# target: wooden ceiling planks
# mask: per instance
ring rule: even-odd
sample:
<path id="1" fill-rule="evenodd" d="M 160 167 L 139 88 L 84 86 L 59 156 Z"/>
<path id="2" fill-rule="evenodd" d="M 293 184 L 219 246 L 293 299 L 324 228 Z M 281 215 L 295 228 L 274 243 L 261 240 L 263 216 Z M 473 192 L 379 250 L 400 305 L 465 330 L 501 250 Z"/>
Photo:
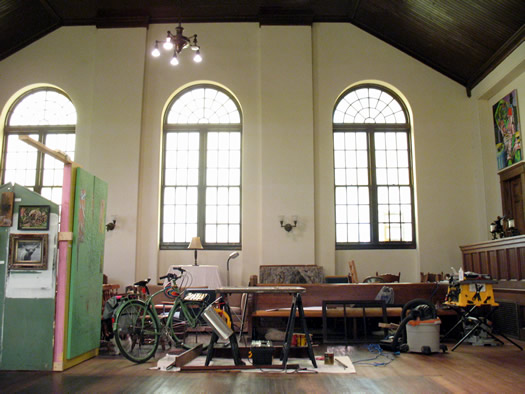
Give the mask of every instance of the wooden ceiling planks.
<path id="1" fill-rule="evenodd" d="M 218 2 L 214 0 L 97 0 L 2 0 L 0 4 L 0 61 L 60 26 L 73 25 L 94 25 L 98 27 L 127 27 L 146 26 L 152 23 L 174 23 L 182 19 L 184 23 L 201 22 L 257 22 L 261 24 L 308 25 L 318 22 L 336 22 L 351 23 L 404 52 L 466 87 L 467 93 L 525 39 L 525 0 L 436 0 L 355 0 L 337 1 L 315 0 L 225 0 Z"/>

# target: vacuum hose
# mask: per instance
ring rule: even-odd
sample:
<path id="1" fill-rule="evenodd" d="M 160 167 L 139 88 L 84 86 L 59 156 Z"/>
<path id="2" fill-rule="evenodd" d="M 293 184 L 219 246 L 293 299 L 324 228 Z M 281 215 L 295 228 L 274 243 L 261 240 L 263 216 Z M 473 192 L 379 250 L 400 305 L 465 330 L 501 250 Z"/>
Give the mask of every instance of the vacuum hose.
<path id="1" fill-rule="evenodd" d="M 406 344 L 406 326 L 409 321 L 419 318 L 423 320 L 433 319 L 437 318 L 437 312 L 434 305 L 430 302 L 424 299 L 414 299 L 405 304 L 403 307 L 401 315 L 401 321 L 397 330 L 393 338 L 392 345 L 394 351 L 403 350 L 401 348 L 403 344 Z M 406 314 L 409 309 L 410 312 L 407 316 Z"/>

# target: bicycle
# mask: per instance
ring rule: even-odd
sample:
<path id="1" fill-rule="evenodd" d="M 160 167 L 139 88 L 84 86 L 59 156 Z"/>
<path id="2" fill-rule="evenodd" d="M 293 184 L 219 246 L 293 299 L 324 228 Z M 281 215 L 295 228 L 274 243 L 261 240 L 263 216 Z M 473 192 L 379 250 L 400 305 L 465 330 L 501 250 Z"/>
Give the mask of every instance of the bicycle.
<path id="1" fill-rule="evenodd" d="M 205 351 L 211 340 L 211 327 L 207 326 L 201 315 L 206 307 L 210 304 L 207 293 L 199 293 L 197 289 L 181 292 L 176 281 L 183 278 L 185 270 L 181 268 L 176 268 L 181 274 L 169 273 L 159 279 L 168 279 L 168 286 L 148 296 L 144 300 L 138 299 L 128 299 L 117 309 L 113 326 L 116 344 L 122 354 L 128 359 L 136 363 L 144 363 L 154 356 L 161 340 L 165 338 L 170 342 L 188 349 L 202 343 Z M 159 315 L 153 302 L 153 298 L 163 292 L 174 301 L 170 310 Z M 194 342 L 190 341 L 188 333 L 194 334 Z"/>

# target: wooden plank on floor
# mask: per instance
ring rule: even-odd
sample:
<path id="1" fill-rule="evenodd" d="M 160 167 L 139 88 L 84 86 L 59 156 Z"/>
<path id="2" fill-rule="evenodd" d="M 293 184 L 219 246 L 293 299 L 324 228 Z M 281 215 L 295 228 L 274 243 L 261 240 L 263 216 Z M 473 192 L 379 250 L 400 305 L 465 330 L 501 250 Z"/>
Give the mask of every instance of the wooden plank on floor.
<path id="1" fill-rule="evenodd" d="M 196 346 L 177 356 L 176 357 L 175 362 L 169 367 L 173 366 L 178 367 L 182 367 L 184 366 L 193 360 L 197 357 L 202 353 L 203 344 L 201 343 Z"/>

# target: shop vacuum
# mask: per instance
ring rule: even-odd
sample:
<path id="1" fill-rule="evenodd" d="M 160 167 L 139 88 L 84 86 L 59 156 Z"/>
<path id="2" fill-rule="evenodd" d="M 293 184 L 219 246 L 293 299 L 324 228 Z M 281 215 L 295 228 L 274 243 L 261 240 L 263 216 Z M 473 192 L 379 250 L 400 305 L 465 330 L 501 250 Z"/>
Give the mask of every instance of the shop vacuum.
<path id="1" fill-rule="evenodd" d="M 422 353 L 427 355 L 440 351 L 447 352 L 447 346 L 440 344 L 440 326 L 441 322 L 437 315 L 437 311 L 432 303 L 424 299 L 415 299 L 405 304 L 402 310 L 400 324 L 393 336 L 383 340 L 380 343 L 383 348 L 396 352 L 409 352 Z"/>

